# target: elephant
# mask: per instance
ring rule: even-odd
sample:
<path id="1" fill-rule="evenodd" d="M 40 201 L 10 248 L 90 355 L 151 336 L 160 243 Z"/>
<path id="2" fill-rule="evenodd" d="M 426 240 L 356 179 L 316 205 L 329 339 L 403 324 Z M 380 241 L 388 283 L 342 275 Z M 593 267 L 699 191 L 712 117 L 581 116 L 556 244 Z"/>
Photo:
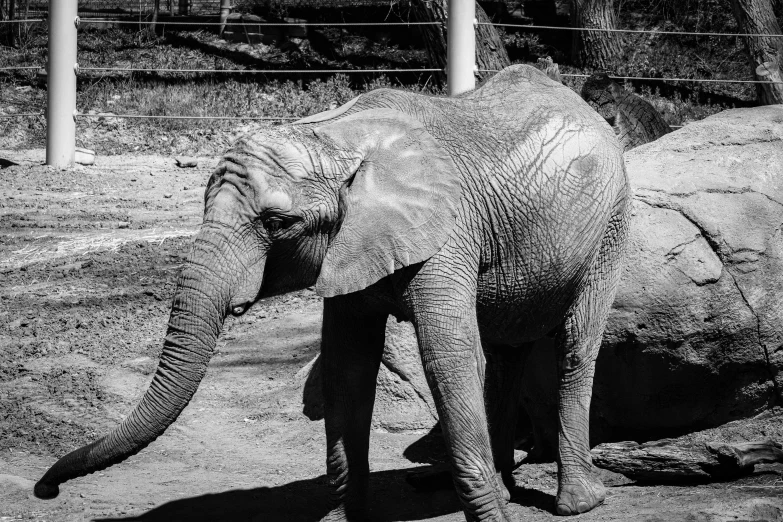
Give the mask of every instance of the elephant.
<path id="1" fill-rule="evenodd" d="M 387 317 L 414 323 L 423 367 L 436 404 L 448 450 L 454 484 L 468 520 L 507 520 L 513 455 L 514 394 L 526 350 L 534 340 L 550 335 L 557 340 L 560 418 L 556 511 L 561 514 L 583 513 L 603 502 L 606 490 L 593 472 L 588 439 L 589 406 L 596 356 L 620 274 L 628 233 L 630 191 L 621 149 L 610 127 L 576 94 L 531 66 L 507 67 L 476 90 L 452 98 L 385 89 L 370 91 L 335 109 L 288 124 L 256 130 L 235 141 L 207 182 L 203 222 L 178 279 L 160 362 L 150 386 L 129 416 L 108 435 L 59 459 L 34 486 L 39 499 L 57 496 L 61 482 L 109 467 L 142 450 L 170 426 L 196 392 L 227 315 L 242 316 L 257 300 L 313 286 L 324 299 L 321 348 L 330 509 L 324 520 L 354 520 L 367 518 L 370 424 Z M 485 350 L 503 353 L 503 385 L 490 409 L 485 404 Z"/>

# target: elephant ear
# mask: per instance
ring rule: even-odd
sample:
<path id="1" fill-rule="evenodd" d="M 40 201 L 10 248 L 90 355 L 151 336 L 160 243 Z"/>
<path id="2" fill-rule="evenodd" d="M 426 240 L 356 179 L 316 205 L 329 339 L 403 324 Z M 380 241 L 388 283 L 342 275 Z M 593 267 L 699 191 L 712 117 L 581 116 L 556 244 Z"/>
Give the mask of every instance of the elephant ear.
<path id="1" fill-rule="evenodd" d="M 398 111 L 389 109 L 370 109 L 353 114 L 318 128 L 314 133 L 337 148 L 359 156 L 358 168 L 347 174 L 339 194 L 339 212 L 342 218 L 339 228 L 329 244 L 316 286 L 317 293 L 325 297 L 346 294 L 364 289 L 400 268 L 424 261 L 438 252 L 454 229 L 461 191 L 457 170 L 450 156 L 419 121 Z"/>

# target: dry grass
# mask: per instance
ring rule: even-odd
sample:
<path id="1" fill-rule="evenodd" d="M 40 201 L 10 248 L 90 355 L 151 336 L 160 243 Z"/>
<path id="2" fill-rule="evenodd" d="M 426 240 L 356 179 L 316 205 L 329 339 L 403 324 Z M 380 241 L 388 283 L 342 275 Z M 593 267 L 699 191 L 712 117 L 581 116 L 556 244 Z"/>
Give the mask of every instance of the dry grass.
<path id="1" fill-rule="evenodd" d="M 8 257 L 0 259 L 0 270 L 14 269 L 31 264 L 63 257 L 81 256 L 104 251 L 116 252 L 124 245 L 131 242 L 142 241 L 160 244 L 167 239 L 192 236 L 197 229 L 150 229 L 148 230 L 115 230 L 109 233 L 95 234 L 81 234 L 66 238 L 59 235 L 47 234 L 36 238 L 33 242 L 18 250 L 12 251 Z"/>

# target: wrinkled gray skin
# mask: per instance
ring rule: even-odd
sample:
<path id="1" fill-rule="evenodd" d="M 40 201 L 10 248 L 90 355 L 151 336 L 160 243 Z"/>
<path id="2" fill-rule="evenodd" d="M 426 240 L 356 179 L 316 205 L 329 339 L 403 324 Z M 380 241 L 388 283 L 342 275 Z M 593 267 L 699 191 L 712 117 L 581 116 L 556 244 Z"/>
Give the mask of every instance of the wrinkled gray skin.
<path id="1" fill-rule="evenodd" d="M 513 461 L 512 433 L 517 408 L 514 393 L 528 344 L 549 334 L 559 339 L 559 399 L 560 409 L 558 513 L 569 514 L 587 511 L 604 501 L 604 487 L 591 473 L 588 420 L 594 364 L 615 289 L 627 233 L 629 190 L 620 149 L 610 128 L 579 97 L 532 67 L 512 66 L 477 90 L 457 98 L 438 98 L 385 89 L 370 92 L 337 109 L 289 125 L 259 131 L 238 141 L 224 158 L 207 185 L 204 222 L 179 279 L 159 368 L 142 401 L 117 429 L 101 439 L 60 459 L 36 485 L 35 494 L 46 499 L 57 495 L 58 484 L 122 461 L 154 440 L 179 416 L 203 377 L 226 314 L 242 315 L 256 300 L 313 285 L 325 298 L 322 337 L 327 463 L 333 502 L 327 520 L 366 519 L 369 429 L 387 315 L 414 322 L 425 371 L 436 402 L 452 464 L 453 481 L 469 520 L 505 520 L 508 493 L 501 478 L 510 480 Z M 504 377 L 498 380 L 488 421 L 484 400 L 484 348 L 502 356 Z"/>

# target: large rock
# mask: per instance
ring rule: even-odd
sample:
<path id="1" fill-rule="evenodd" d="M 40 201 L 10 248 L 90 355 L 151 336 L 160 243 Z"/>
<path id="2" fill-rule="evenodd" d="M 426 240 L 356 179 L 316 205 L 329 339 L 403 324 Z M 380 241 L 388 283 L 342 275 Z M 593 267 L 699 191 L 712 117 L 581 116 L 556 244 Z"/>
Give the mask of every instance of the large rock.
<path id="1" fill-rule="evenodd" d="M 780 401 L 783 380 L 783 236 L 783 108 L 779 105 L 726 111 L 686 127 L 626 154 L 626 163 L 634 194 L 629 255 L 597 364 L 591 420 L 592 442 L 629 439 L 642 441 L 681 434 L 753 415 Z M 542 341 L 527 364 L 524 401 L 545 442 L 555 440 L 555 363 L 552 347 Z"/>
<path id="2" fill-rule="evenodd" d="M 376 397 L 373 414 L 372 428 L 378 431 L 399 432 L 416 432 L 428 430 L 437 422 L 437 413 L 423 373 L 414 330 L 410 323 L 399 323 L 391 317 L 387 320 L 386 341 L 381 365 L 376 383 Z M 312 420 L 323 419 L 323 404 L 320 357 L 315 358 L 298 373 L 295 382 L 299 383 L 304 406 L 303 411 Z"/>
<path id="3" fill-rule="evenodd" d="M 591 425 L 593 443 L 630 439 L 642 441 L 694 431 L 758 413 L 783 399 L 783 183 L 783 108 L 779 105 L 726 111 L 686 127 L 626 154 L 628 173 L 635 190 L 629 255 L 597 365 Z M 436 421 L 432 401 L 423 378 L 412 330 L 391 322 L 376 401 L 375 428 L 397 430 L 426 428 Z M 538 431 L 537 440 L 544 450 L 556 440 L 555 350 L 547 338 L 536 346 L 526 367 L 523 402 Z M 306 397 L 306 404 L 319 404 L 317 392 Z"/>

